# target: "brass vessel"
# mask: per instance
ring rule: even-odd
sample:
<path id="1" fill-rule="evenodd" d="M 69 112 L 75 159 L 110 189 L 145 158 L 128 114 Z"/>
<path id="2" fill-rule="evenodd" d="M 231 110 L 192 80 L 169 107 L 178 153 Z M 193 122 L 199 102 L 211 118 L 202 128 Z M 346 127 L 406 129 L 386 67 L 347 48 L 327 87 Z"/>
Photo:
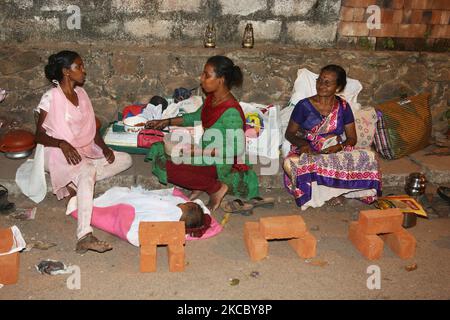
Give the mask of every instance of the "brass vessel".
<path id="1" fill-rule="evenodd" d="M 204 47 L 207 48 L 215 48 L 216 44 L 216 31 L 213 24 L 208 24 L 208 25 L 205 32 L 204 41 Z"/>

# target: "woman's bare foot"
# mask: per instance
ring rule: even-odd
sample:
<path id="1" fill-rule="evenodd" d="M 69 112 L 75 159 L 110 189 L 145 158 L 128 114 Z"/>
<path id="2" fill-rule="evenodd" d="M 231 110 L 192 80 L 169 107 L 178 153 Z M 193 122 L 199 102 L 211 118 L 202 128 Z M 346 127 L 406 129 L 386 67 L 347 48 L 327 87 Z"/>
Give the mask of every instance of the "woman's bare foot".
<path id="1" fill-rule="evenodd" d="M 199 190 L 193 190 L 189 198 L 190 201 L 191 199 L 191 201 L 196 199 L 200 196 L 203 191 Z"/>
<path id="2" fill-rule="evenodd" d="M 211 212 L 212 213 L 213 212 L 220 206 L 221 202 L 226 194 L 228 190 L 228 186 L 226 184 L 222 183 L 221 188 L 216 192 L 210 195 L 210 199 L 207 207 Z"/>

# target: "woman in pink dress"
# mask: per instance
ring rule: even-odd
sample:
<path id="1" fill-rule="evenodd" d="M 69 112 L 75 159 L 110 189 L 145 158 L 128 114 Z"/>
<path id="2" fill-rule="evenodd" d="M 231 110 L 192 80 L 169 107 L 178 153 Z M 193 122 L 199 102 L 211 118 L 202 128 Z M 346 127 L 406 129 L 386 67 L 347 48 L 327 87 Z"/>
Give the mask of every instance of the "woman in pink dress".
<path id="1" fill-rule="evenodd" d="M 111 245 L 94 237 L 90 225 L 93 206 L 93 195 L 95 182 L 99 180 L 113 176 L 129 168 L 132 163 L 131 157 L 126 153 L 112 151 L 104 142 L 96 127 L 95 114 L 90 100 L 85 90 L 81 86 L 85 83 L 86 74 L 83 61 L 76 52 L 68 51 L 62 51 L 49 57 L 45 72 L 46 78 L 55 85 L 44 94 L 37 109 L 39 116 L 36 132 L 36 142 L 44 146 L 45 168 L 50 175 L 53 191 L 59 200 L 65 197 L 77 195 L 78 220 L 76 252 L 84 253 L 88 250 L 99 252 L 104 252 L 112 249 Z"/>

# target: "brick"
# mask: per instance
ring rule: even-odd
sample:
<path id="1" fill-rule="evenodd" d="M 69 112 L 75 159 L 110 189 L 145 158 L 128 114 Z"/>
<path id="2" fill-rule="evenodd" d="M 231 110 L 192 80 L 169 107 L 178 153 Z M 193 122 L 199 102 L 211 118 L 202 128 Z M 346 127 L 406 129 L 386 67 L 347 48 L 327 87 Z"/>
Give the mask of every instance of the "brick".
<path id="1" fill-rule="evenodd" d="M 155 272 L 156 270 L 156 254 L 157 246 L 155 245 L 146 245 L 142 246 L 141 244 L 140 253 L 140 271 L 143 272 Z"/>
<path id="2" fill-rule="evenodd" d="M 370 33 L 369 33 L 371 37 L 396 37 L 398 32 L 398 24 L 381 24 L 381 28 L 379 29 L 374 29 L 370 30 Z"/>
<path id="3" fill-rule="evenodd" d="M 366 8 L 370 5 L 373 5 L 377 3 L 377 1 L 375 0 L 343 0 L 342 2 L 344 6 L 353 7 L 361 7 Z"/>
<path id="4" fill-rule="evenodd" d="M 383 9 L 381 12 L 381 23 L 390 24 L 395 23 L 393 24 L 398 24 L 402 22 L 403 15 L 403 11 L 401 10 L 397 10 Z"/>
<path id="5" fill-rule="evenodd" d="M 19 277 L 20 255 L 19 251 L 14 253 L 2 256 L 0 256 L 0 284 L 8 285 L 17 283 Z"/>
<path id="6" fill-rule="evenodd" d="M 409 24 L 411 25 L 400 24 L 399 26 L 398 33 L 398 37 L 411 38 L 420 38 L 424 37 L 427 27 L 425 24 Z"/>
<path id="7" fill-rule="evenodd" d="M 266 217 L 260 219 L 259 229 L 261 234 L 266 240 L 271 239 L 301 238 L 307 231 L 305 224 L 301 216 L 296 215 L 294 216 Z"/>
<path id="8" fill-rule="evenodd" d="M 444 24 L 445 25 L 450 24 L 450 11 L 442 11 L 441 16 L 440 24 Z"/>
<path id="9" fill-rule="evenodd" d="M 249 255 L 252 261 L 257 261 L 261 260 L 267 256 L 268 252 L 268 243 L 266 239 L 260 234 L 259 227 L 259 222 L 246 222 L 244 225 L 244 241 Z"/>
<path id="10" fill-rule="evenodd" d="M 273 6 L 271 12 L 276 16 L 284 16 L 282 17 L 291 16 L 299 16 L 307 14 L 314 6 L 316 4 L 316 0 L 274 0 Z M 245 5 L 249 2 L 238 1 Z"/>
<path id="11" fill-rule="evenodd" d="M 430 38 L 436 38 L 441 39 L 439 38 L 445 39 L 449 39 L 450 37 L 450 26 L 448 25 L 433 25 L 431 31 Z"/>
<path id="12" fill-rule="evenodd" d="M 172 272 L 180 272 L 184 271 L 185 265 L 185 253 L 184 246 L 178 244 L 174 245 L 170 243 L 167 247 L 168 258 L 169 264 L 169 271 Z"/>
<path id="13" fill-rule="evenodd" d="M 141 245 L 147 245 L 152 244 L 157 245 L 180 244 L 185 244 L 185 224 L 181 221 L 176 222 L 141 222 L 139 226 L 139 241 Z"/>
<path id="14" fill-rule="evenodd" d="M 411 18 L 410 23 L 413 24 L 421 24 L 422 22 L 423 11 L 421 10 L 412 10 Z"/>
<path id="15" fill-rule="evenodd" d="M 393 23 L 393 20 L 394 10 L 381 9 L 381 23 Z"/>
<path id="16" fill-rule="evenodd" d="M 339 26 L 339 34 L 343 36 L 368 36 L 369 34 L 369 29 L 367 28 L 367 24 L 364 22 L 341 22 Z"/>
<path id="17" fill-rule="evenodd" d="M 340 14 L 340 20 L 343 21 L 353 21 L 353 16 L 354 8 L 348 7 L 341 7 Z"/>
<path id="18" fill-rule="evenodd" d="M 430 9 L 432 8 L 433 0 L 405 0 L 404 3 L 404 8 L 421 9 Z"/>
<path id="19" fill-rule="evenodd" d="M 422 18 L 421 23 L 426 24 L 430 24 L 432 19 L 432 11 L 430 10 L 424 10 L 422 13 Z"/>
<path id="20" fill-rule="evenodd" d="M 432 11 L 431 20 L 431 24 L 439 24 L 441 23 L 441 19 L 443 11 L 439 10 L 434 10 Z"/>
<path id="21" fill-rule="evenodd" d="M 395 254 L 396 253 L 400 258 L 404 259 L 408 259 L 414 257 L 415 253 L 416 245 L 416 240 L 414 236 L 404 229 L 397 232 L 380 236 Z"/>
<path id="22" fill-rule="evenodd" d="M 14 253 L 0 256 L 0 284 L 8 285 L 17 283 L 19 276 L 20 255 L 19 251 Z M 0 253 L 4 253 L 10 251 L 13 244 L 13 234 L 11 228 L 6 229 L 0 229 Z"/>
<path id="23" fill-rule="evenodd" d="M 382 255 L 384 245 L 383 241 L 379 236 L 375 235 L 368 235 L 363 232 L 360 227 L 359 222 L 351 222 L 349 229 L 348 239 L 349 239 L 363 256 L 370 260 L 374 260 L 379 259 Z"/>
<path id="24" fill-rule="evenodd" d="M 158 11 L 163 12 L 172 12 L 176 11 L 191 12 L 198 12 L 200 8 L 201 2 L 200 0 L 191 0 L 187 1 L 183 0 L 161 0 L 159 6 Z"/>
<path id="25" fill-rule="evenodd" d="M 449 10 L 450 8 L 450 4 L 448 0 L 434 0 L 431 8 L 434 9 L 438 9 Z"/>
<path id="26" fill-rule="evenodd" d="M 365 8 L 353 8 L 353 21 L 358 22 L 368 21 L 367 20 L 366 16 L 365 18 L 366 12 Z"/>
<path id="27" fill-rule="evenodd" d="M 361 211 L 358 222 L 360 226 L 361 231 L 368 235 L 374 235 L 382 233 L 388 233 L 400 231 L 402 227 L 403 217 L 402 212 L 396 208 L 397 209 L 375 210 L 369 210 Z"/>
<path id="28" fill-rule="evenodd" d="M 390 3 L 389 7 L 393 9 L 402 9 L 404 5 L 404 0 L 391 0 Z"/>
<path id="29" fill-rule="evenodd" d="M 410 9 L 405 9 L 407 10 L 403 10 L 403 14 L 402 21 L 403 24 L 407 24 L 411 23 L 412 10 Z"/>
<path id="30" fill-rule="evenodd" d="M 234 15 L 241 15 L 245 16 L 258 11 L 267 9 L 267 4 L 266 0 L 257 0 L 249 2 L 244 2 L 240 0 L 219 0 L 222 10 L 222 14 L 225 15 L 229 14 Z"/>
<path id="31" fill-rule="evenodd" d="M 258 21 L 247 20 L 243 20 L 239 22 L 238 29 L 243 34 L 245 27 L 247 23 L 252 23 L 254 35 L 254 38 L 258 40 L 277 40 L 279 37 L 281 32 L 282 22 L 274 20 Z"/>
<path id="32" fill-rule="evenodd" d="M 296 251 L 297 255 L 301 257 L 306 259 L 308 258 L 312 258 L 316 256 L 316 247 L 317 241 L 315 237 L 311 234 L 307 232 L 300 238 L 288 240 L 289 245 Z"/>
<path id="33" fill-rule="evenodd" d="M 402 22 L 403 16 L 403 10 L 392 10 L 394 11 L 393 18 L 393 23 L 398 24 L 400 24 Z"/>

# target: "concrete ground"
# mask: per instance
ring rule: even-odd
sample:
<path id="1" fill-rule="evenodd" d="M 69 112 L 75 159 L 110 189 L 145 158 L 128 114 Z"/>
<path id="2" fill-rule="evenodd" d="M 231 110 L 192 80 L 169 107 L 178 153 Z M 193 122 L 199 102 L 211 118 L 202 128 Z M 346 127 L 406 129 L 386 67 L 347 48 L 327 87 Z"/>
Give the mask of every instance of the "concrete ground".
<path id="1" fill-rule="evenodd" d="M 39 241 L 57 243 L 55 247 L 43 251 L 35 248 L 20 254 L 20 271 L 18 284 L 0 287 L 0 299 L 219 299 L 223 300 L 234 299 L 254 300 L 267 299 L 450 299 L 450 219 L 445 217 L 450 210 L 448 205 L 436 196 L 429 196 L 434 209 L 430 219 L 419 218 L 416 227 L 408 229 L 418 240 L 415 258 L 402 260 L 385 246 L 382 258 L 375 261 L 368 261 L 359 253 L 347 238 L 349 223 L 357 218 L 359 210 L 374 208 L 355 200 L 348 200 L 343 207 L 324 207 L 300 211 L 286 192 L 275 185 L 266 185 L 261 187 L 264 196 L 273 196 L 277 201 L 274 209 L 255 209 L 253 216 L 232 215 L 220 234 L 210 239 L 186 242 L 186 267 L 184 272 L 169 273 L 166 247 L 158 247 L 157 258 L 157 273 L 139 273 L 139 249 L 116 237 L 96 229 L 95 233 L 100 239 L 109 241 L 115 247 L 112 251 L 101 254 L 91 252 L 81 255 L 74 252 L 76 220 L 69 216 L 65 216 L 65 203 L 48 194 L 45 200 L 38 205 L 35 219 L 24 221 L 8 216 L 0 216 L 0 227 L 18 226 L 28 243 Z M 312 259 L 300 259 L 285 241 L 270 241 L 268 258 L 258 262 L 251 262 L 245 248 L 243 238 L 243 226 L 246 221 L 256 221 L 261 217 L 300 214 L 317 240 L 317 256 Z M 414 170 L 427 172 L 422 163 L 431 159 L 423 158 L 423 162 L 415 162 L 410 158 L 405 158 L 400 162 L 382 163 L 384 187 L 384 194 L 403 194 L 404 176 Z M 40 275 L 34 266 L 46 258 L 64 262 L 68 266 L 78 266 L 80 270 L 80 289 L 69 289 L 67 285 L 70 274 L 52 275 Z M 12 190 L 10 200 L 15 202 L 18 208 L 30 208 L 36 205 L 14 190 L 14 171 L 21 161 L 15 161 L 0 157 L 0 182 Z M 105 188 L 111 184 L 140 184 L 149 187 L 149 164 L 143 162 L 143 156 L 134 156 L 135 165 L 118 180 L 113 180 L 99 187 Z M 429 172 L 437 184 L 446 184 L 450 171 L 448 157 L 440 157 L 435 160 L 442 166 Z M 367 283 L 369 277 L 368 268 L 374 265 L 380 268 L 380 289 L 368 290 Z M 220 210 L 213 216 L 220 222 L 225 214 Z"/>

